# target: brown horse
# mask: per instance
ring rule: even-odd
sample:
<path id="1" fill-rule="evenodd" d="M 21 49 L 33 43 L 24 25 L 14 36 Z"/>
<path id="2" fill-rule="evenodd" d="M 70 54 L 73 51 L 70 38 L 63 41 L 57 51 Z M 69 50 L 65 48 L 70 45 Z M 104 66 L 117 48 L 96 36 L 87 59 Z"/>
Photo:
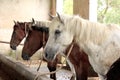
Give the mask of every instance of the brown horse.
<path id="1" fill-rule="evenodd" d="M 25 37 L 26 36 L 28 31 L 29 31 L 29 28 L 28 27 L 32 24 L 34 23 L 32 22 L 17 22 L 19 21 L 15 22 L 14 20 L 15 25 L 14 23 L 13 31 L 10 42 L 10 45 L 11 49 L 16 50 L 16 48 Z"/>
<path id="2" fill-rule="evenodd" d="M 28 33 L 28 36 L 26 38 L 22 52 L 22 58 L 25 60 L 29 60 L 32 55 L 38 50 L 42 47 L 45 45 L 42 43 L 44 43 L 43 39 L 43 35 L 44 35 L 43 31 L 39 32 L 41 31 L 34 30 L 30 30 Z M 50 72 L 57 70 L 56 69 L 57 63 L 59 59 L 58 60 L 58 56 L 54 61 L 50 62 L 48 62 L 47 66 Z M 51 74 L 50 77 L 51 78 L 55 80 L 56 80 L 56 74 L 54 73 L 55 74 Z M 46 40 L 47 42 L 48 34 L 45 34 L 44 38 L 45 42 Z"/>
<path id="3" fill-rule="evenodd" d="M 31 31 L 29 25 L 30 27 L 32 23 L 33 24 L 34 21 L 30 22 L 16 22 L 14 21 L 15 24 L 13 28 L 13 32 L 11 38 L 10 45 L 11 49 L 16 50 L 16 48 L 25 37 L 25 35 L 26 37 L 29 31 L 29 34 L 32 33 L 34 33 L 34 30 L 33 32 Z M 48 69 L 51 71 L 55 71 L 56 69 L 56 65 L 53 64 L 56 63 L 57 63 L 58 59 L 57 61 L 57 57 L 56 60 L 52 62 L 48 62 L 47 65 L 48 65 Z M 37 49 L 36 49 L 32 51 L 31 50 L 32 54 L 33 54 L 44 45 L 41 44 L 44 42 L 39 41 L 37 41 L 41 43 L 40 44 Z M 22 58 L 25 60 L 29 60 L 29 58 L 25 55 L 23 53 Z M 56 80 L 56 78 L 55 74 L 51 74 L 50 77 L 55 80 Z M 38 30 L 36 35 L 38 36 L 40 35 L 43 33 L 39 34 L 37 33 L 39 33 Z M 26 39 L 26 42 L 30 40 Z M 38 38 L 38 40 L 40 40 L 39 37 Z M 31 35 L 27 36 L 29 37 Z M 33 44 L 35 44 L 34 42 Z M 39 44 L 38 42 L 37 44 Z M 37 40 L 37 37 L 36 38 Z"/>
<path id="4" fill-rule="evenodd" d="M 43 38 L 46 38 L 44 39 L 47 43 L 48 36 L 48 32 L 45 32 L 50 30 L 46 29 L 44 28 L 46 27 L 42 27 L 32 26 L 33 29 L 35 29 L 29 32 L 25 42 L 24 45 L 22 53 L 22 55 L 24 55 L 28 57 L 28 56 L 31 57 L 35 51 L 36 51 L 42 46 L 43 42 Z M 69 59 L 71 63 L 72 63 L 75 69 L 76 75 L 76 80 L 87 80 L 88 74 L 88 67 L 90 66 L 89 64 L 87 55 L 82 51 L 79 51 L 79 48 L 77 44 L 74 44 L 73 48 L 69 56 Z M 65 54 L 66 56 L 67 54 L 67 53 L 69 50 L 70 46 L 69 46 L 66 51 Z M 43 37 L 43 32 L 45 33 L 45 37 Z M 39 32 L 37 31 L 35 30 L 39 30 Z M 55 65 L 57 64 L 56 62 Z"/>

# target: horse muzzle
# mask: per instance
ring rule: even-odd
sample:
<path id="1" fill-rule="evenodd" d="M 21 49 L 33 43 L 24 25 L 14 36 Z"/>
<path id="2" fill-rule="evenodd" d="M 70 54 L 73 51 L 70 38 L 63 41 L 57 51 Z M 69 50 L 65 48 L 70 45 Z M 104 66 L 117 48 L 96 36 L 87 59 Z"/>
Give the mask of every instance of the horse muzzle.
<path id="1" fill-rule="evenodd" d="M 23 60 L 30 60 L 30 58 L 28 54 L 24 53 L 22 53 L 22 56 Z"/>
<path id="2" fill-rule="evenodd" d="M 10 45 L 10 47 L 12 50 L 16 50 L 17 49 L 15 45 Z"/>
<path id="3" fill-rule="evenodd" d="M 53 61 L 56 55 L 55 53 L 57 52 L 51 49 L 45 49 L 44 52 L 44 58 L 48 61 Z"/>

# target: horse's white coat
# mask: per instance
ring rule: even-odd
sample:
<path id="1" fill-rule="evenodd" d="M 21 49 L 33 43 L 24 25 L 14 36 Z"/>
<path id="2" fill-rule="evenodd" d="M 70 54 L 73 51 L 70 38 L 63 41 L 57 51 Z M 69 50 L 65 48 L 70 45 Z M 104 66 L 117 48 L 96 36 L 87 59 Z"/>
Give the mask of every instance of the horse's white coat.
<path id="1" fill-rule="evenodd" d="M 49 51 L 50 52 L 51 50 L 51 53 L 56 53 L 58 50 L 60 54 L 62 52 L 72 43 L 73 39 L 87 54 L 89 58 L 90 63 L 96 72 L 97 72 L 100 79 L 101 80 L 106 80 L 105 76 L 108 71 L 109 70 L 111 65 L 119 58 L 120 58 L 120 29 L 118 26 L 110 24 L 108 25 L 103 24 L 99 23 L 94 23 L 87 20 L 80 18 L 82 17 L 76 16 L 67 16 L 61 15 L 59 19 L 59 17 L 54 18 L 50 24 L 50 32 L 48 41 L 45 48 L 45 52 Z M 55 37 L 56 37 L 55 32 L 57 30 L 59 30 L 61 32 L 59 36 L 57 36 L 56 40 Z"/>
<path id="2" fill-rule="evenodd" d="M 32 22 L 35 23 L 31 25 L 34 26 L 40 27 L 43 26 L 45 27 L 49 27 L 50 21 L 36 21 Z"/>

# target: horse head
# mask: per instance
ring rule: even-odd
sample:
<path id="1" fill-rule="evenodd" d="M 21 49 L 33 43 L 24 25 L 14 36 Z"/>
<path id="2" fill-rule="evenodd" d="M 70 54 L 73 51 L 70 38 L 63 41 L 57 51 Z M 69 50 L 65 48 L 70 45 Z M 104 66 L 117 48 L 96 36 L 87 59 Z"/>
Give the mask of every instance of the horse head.
<path id="1" fill-rule="evenodd" d="M 64 20 L 64 18 L 62 17 L 65 17 L 58 14 L 58 16 L 56 17 L 52 17 L 52 20 L 49 27 L 50 27 L 49 30 L 49 37 L 44 50 L 45 54 L 46 55 L 44 55 L 46 59 L 50 61 L 54 59 L 55 59 L 56 55 L 59 53 L 64 53 L 64 52 L 68 46 L 72 43 L 73 37 L 70 31 L 69 32 L 69 28 L 65 27 L 67 26 L 66 21 L 69 19 Z"/>
<path id="2" fill-rule="evenodd" d="M 28 32 L 28 37 L 27 35 L 26 39 L 24 43 L 24 46 L 22 50 L 22 58 L 25 60 L 29 60 L 32 55 L 38 50 L 45 45 L 44 42 L 47 42 L 48 36 L 48 31 L 49 31 L 47 27 L 44 27 L 47 25 L 42 26 L 44 25 L 39 25 L 39 27 L 35 25 L 34 25 L 30 28 L 33 29 Z"/>
<path id="3" fill-rule="evenodd" d="M 16 48 L 27 34 L 27 32 L 31 29 L 29 27 L 34 23 L 32 22 L 20 22 L 16 21 L 18 22 L 14 21 L 13 31 L 12 34 L 10 42 L 10 45 L 11 49 L 16 50 Z"/>

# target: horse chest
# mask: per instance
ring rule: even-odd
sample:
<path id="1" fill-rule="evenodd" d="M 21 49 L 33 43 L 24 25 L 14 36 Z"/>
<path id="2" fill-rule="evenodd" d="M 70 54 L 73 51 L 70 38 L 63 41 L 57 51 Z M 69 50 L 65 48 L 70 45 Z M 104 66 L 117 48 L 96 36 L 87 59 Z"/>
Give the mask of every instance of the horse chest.
<path id="1" fill-rule="evenodd" d="M 106 67 L 102 65 L 104 64 L 103 61 L 105 59 L 101 58 L 103 55 L 103 49 L 102 51 L 101 47 L 95 45 L 91 43 L 90 44 L 84 45 L 83 50 L 84 48 L 84 50 L 88 55 L 89 61 L 95 71 L 96 72 L 101 74 L 105 74 L 106 70 L 105 72 L 106 68 L 105 70 Z"/>

